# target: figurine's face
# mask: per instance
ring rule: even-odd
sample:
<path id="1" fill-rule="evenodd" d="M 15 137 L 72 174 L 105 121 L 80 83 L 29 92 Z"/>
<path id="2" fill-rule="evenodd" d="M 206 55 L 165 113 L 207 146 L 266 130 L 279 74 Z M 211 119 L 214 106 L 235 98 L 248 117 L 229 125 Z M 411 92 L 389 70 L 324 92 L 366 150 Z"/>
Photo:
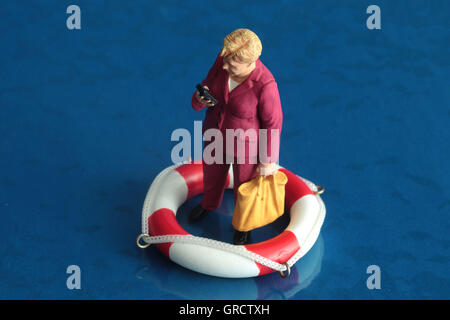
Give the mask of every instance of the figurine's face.
<path id="1" fill-rule="evenodd" d="M 241 78 L 245 77 L 251 73 L 255 67 L 255 62 L 251 63 L 243 63 L 236 60 L 228 57 L 224 57 L 223 60 L 223 69 L 232 77 L 237 78 Z"/>

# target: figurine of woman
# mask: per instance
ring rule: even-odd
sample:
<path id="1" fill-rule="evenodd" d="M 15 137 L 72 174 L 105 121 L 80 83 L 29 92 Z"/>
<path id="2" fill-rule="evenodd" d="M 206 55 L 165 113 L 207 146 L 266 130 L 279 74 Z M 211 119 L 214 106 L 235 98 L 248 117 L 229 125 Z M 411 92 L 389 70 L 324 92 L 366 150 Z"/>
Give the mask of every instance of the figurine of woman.
<path id="1" fill-rule="evenodd" d="M 276 163 L 278 161 L 279 145 L 283 116 L 277 84 L 271 72 L 259 59 L 262 51 L 261 41 L 255 33 L 248 29 L 237 29 L 224 38 L 222 50 L 218 54 L 214 64 L 201 84 L 219 102 L 215 104 L 201 96 L 198 90 L 192 95 L 192 106 L 196 111 L 208 107 L 203 124 L 203 134 L 207 130 L 213 128 L 221 131 L 225 140 L 227 128 L 239 133 L 233 137 L 235 146 L 240 144 L 245 146 L 245 154 L 241 156 L 235 147 L 230 155 L 223 142 L 224 149 L 222 154 L 233 160 L 233 188 L 235 202 L 237 198 L 237 191 L 240 185 L 254 178 L 260 174 L 265 176 L 275 174 L 277 170 Z M 230 162 L 225 160 L 218 163 L 209 164 L 203 161 L 204 186 L 204 195 L 201 203 L 192 210 L 189 216 L 189 222 L 197 221 L 210 211 L 218 208 L 221 204 L 226 185 Z M 248 243 L 250 236 L 250 232 L 241 232 L 236 230 L 233 243 L 239 245 Z M 264 140 L 260 135 L 242 135 L 243 131 L 254 130 L 259 134 L 264 128 L 266 133 Z M 204 148 L 208 146 L 212 141 L 205 141 Z"/>

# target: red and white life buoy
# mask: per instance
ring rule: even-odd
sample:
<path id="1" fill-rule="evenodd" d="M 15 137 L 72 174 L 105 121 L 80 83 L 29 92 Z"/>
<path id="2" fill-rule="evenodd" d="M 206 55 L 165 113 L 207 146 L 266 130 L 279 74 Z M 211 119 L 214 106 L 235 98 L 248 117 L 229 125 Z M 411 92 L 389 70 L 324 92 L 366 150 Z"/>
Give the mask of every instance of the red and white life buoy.
<path id="1" fill-rule="evenodd" d="M 290 213 L 290 222 L 287 228 L 278 236 L 263 242 L 239 246 L 239 250 L 259 255 L 280 264 L 284 264 L 295 255 L 300 259 L 314 244 L 319 235 L 325 216 L 325 207 L 320 197 L 321 189 L 305 179 L 299 177 L 281 166 L 279 170 L 286 174 L 288 181 L 285 188 L 286 207 Z M 142 214 L 142 234 L 137 240 L 140 248 L 148 245 L 140 245 L 140 241 L 145 241 L 145 236 L 150 237 L 170 235 L 190 236 L 176 221 L 176 213 L 179 207 L 187 200 L 203 192 L 203 171 L 201 162 L 196 161 L 178 166 L 172 166 L 165 169 L 156 177 L 149 190 L 145 199 Z M 197 272 L 215 276 L 233 278 L 242 278 L 258 276 L 277 271 L 242 255 L 212 246 L 181 242 L 162 243 L 156 244 L 160 251 L 170 259 L 180 265 Z M 227 185 L 228 190 L 233 188 L 233 173 L 231 165 Z"/>

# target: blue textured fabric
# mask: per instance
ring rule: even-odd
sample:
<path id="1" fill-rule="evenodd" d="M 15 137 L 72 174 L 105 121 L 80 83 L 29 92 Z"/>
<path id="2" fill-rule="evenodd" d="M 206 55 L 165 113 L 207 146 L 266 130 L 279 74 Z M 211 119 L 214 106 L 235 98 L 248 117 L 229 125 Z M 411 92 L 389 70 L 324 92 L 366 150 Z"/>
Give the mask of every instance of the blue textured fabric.
<path id="1" fill-rule="evenodd" d="M 81 9 L 81 30 L 67 30 L 67 1 L 32 0 L 28 1 L 1 0 L 0 5 L 0 235 L 0 299 L 8 299 L 324 299 L 413 299 L 450 298 L 449 174 L 450 170 L 450 1 L 375 1 L 381 9 L 381 30 L 368 30 L 366 25 L 368 1 L 219 1 L 206 3 L 202 1 L 74 1 Z M 194 112 L 189 104 L 195 86 L 206 76 L 226 34 L 243 26 L 259 34 L 263 44 L 262 60 L 277 79 L 284 113 L 280 165 L 325 187 L 327 215 L 318 243 L 293 269 L 293 275 L 284 281 L 277 273 L 256 279 L 233 280 L 198 275 L 171 262 L 154 248 L 139 251 L 134 240 L 140 232 L 141 210 L 148 187 L 159 171 L 171 164 L 172 130 L 186 127 L 193 135 L 193 121 L 204 119 L 204 112 Z M 232 193 L 227 192 L 222 207 L 197 225 L 187 225 L 187 214 L 202 198 L 197 197 L 184 204 L 178 213 L 180 224 L 191 233 L 231 242 Z M 289 223 L 286 217 L 253 233 L 253 241 L 265 240 L 279 233 Z M 66 267 L 77 264 L 81 269 L 81 290 L 66 289 Z M 370 264 L 381 268 L 381 290 L 369 290 L 366 285 Z"/>

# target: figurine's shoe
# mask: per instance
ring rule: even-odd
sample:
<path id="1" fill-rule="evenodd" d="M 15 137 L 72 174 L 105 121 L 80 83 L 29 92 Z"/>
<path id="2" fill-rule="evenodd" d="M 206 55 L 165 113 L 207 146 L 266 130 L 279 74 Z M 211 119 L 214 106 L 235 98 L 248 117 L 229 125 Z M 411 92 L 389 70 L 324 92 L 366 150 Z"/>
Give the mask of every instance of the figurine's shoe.
<path id="1" fill-rule="evenodd" d="M 191 223 L 198 221 L 206 215 L 210 210 L 203 209 L 203 208 L 200 204 L 195 207 L 194 207 L 190 213 L 188 218 L 188 222 Z"/>
<path id="2" fill-rule="evenodd" d="M 236 231 L 234 237 L 234 244 L 237 245 L 243 245 L 249 242 L 250 240 L 250 231 L 246 232 Z"/>

